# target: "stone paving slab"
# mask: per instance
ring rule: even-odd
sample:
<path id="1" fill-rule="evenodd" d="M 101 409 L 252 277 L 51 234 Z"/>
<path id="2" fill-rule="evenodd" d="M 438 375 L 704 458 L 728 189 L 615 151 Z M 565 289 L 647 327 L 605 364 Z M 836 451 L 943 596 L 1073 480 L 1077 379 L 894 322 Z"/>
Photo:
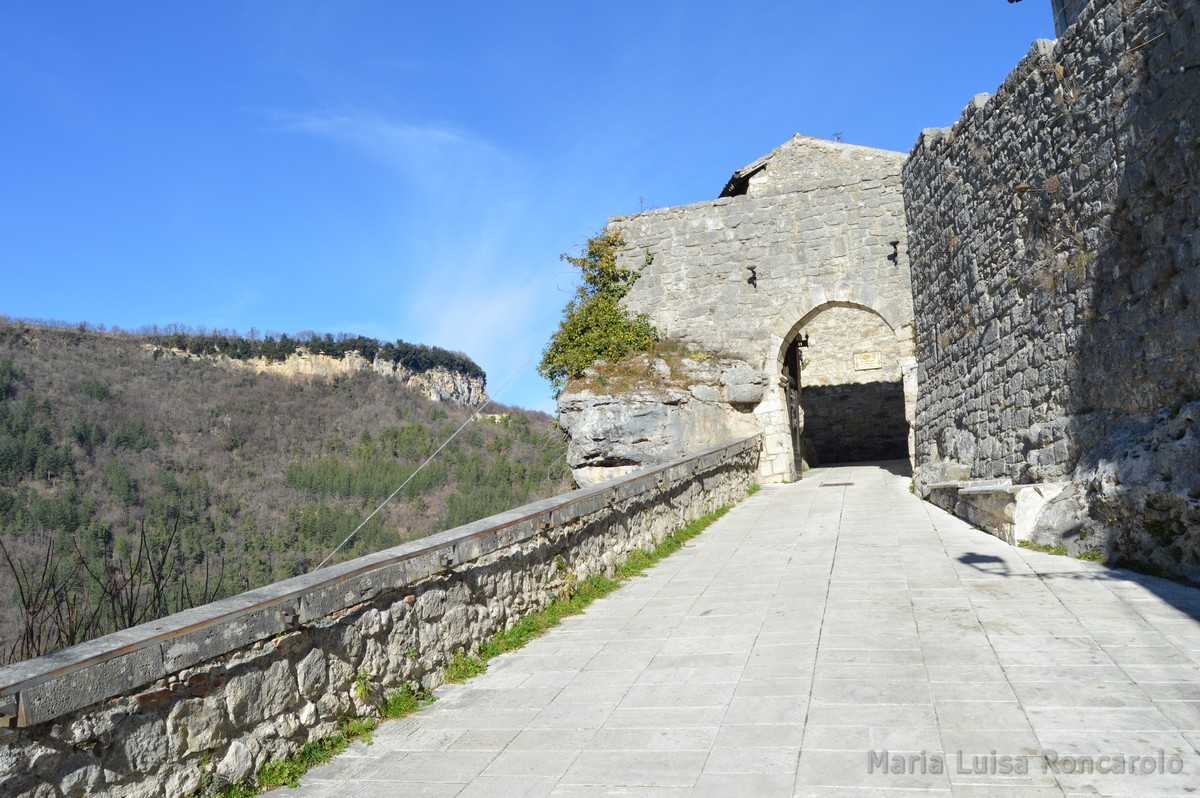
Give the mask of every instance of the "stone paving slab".
<path id="1" fill-rule="evenodd" d="M 765 487 L 668 560 L 522 650 L 493 660 L 488 671 L 468 684 L 443 687 L 433 705 L 401 721 L 382 724 L 373 741 L 304 776 L 295 798 L 364 798 L 368 796 L 914 796 L 1179 796 L 1200 794 L 1200 590 L 1091 563 L 1013 548 L 912 496 L 900 468 L 880 464 L 813 470 L 796 484 Z"/>

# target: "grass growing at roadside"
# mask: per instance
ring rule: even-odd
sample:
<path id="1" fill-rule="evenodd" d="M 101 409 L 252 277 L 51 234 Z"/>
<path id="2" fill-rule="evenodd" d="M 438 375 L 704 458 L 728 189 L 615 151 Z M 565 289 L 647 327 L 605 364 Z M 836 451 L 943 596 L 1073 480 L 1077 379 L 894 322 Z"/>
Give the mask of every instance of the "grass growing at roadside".
<path id="1" fill-rule="evenodd" d="M 1059 556 L 1067 556 L 1068 552 L 1067 548 L 1061 545 L 1039 544 L 1025 540 L 1021 540 L 1017 545 L 1021 548 L 1048 554 Z"/>
<path id="2" fill-rule="evenodd" d="M 559 624 L 563 618 L 579 614 L 594 601 L 616 590 L 622 581 L 642 574 L 656 563 L 683 547 L 684 543 L 698 535 L 706 528 L 728 512 L 729 507 L 723 507 L 697 519 L 684 527 L 668 535 L 653 549 L 636 550 L 617 566 L 616 579 L 595 573 L 575 585 L 574 590 L 553 601 L 543 611 L 521 617 L 511 628 L 497 633 L 481 644 L 479 656 L 468 655 L 460 650 L 446 669 L 446 681 L 457 683 L 484 672 L 490 659 L 501 654 L 517 649 Z"/>
<path id="3" fill-rule="evenodd" d="M 445 680 L 450 683 L 460 683 L 485 671 L 489 660 L 501 654 L 518 649 L 561 623 L 564 618 L 582 613 L 587 606 L 617 589 L 623 581 L 642 574 L 649 568 L 676 551 L 729 511 L 730 507 L 722 507 L 699 518 L 667 536 L 653 548 L 634 551 L 618 566 L 616 580 L 601 574 L 593 574 L 578 583 L 572 578 L 565 580 L 572 588 L 539 612 L 520 617 L 511 628 L 500 631 L 481 644 L 479 656 L 473 656 L 458 650 L 445 670 Z M 223 788 L 215 793 L 215 798 L 249 798 L 284 785 L 295 787 L 305 772 L 328 761 L 358 739 L 370 744 L 372 734 L 381 720 L 405 717 L 434 699 L 427 693 L 417 693 L 406 687 L 390 696 L 380 709 L 380 718 L 351 718 L 343 722 L 336 735 L 305 744 L 296 754 L 264 764 L 252 781 Z M 366 674 L 356 675 L 354 690 L 367 692 Z"/>
<path id="4" fill-rule="evenodd" d="M 460 683 L 481 673 L 487 668 L 477 657 L 468 656 L 461 650 L 455 653 L 452 659 L 447 665 L 444 672 L 444 678 L 447 683 Z"/>
<path id="5" fill-rule="evenodd" d="M 1022 540 L 1017 545 L 1021 548 L 1058 556 L 1070 556 L 1068 549 L 1063 545 L 1040 544 Z M 1102 552 L 1095 550 L 1086 550 L 1077 555 L 1077 559 L 1093 562 L 1102 563 L 1107 561 L 1106 555 Z"/>
<path id="6" fill-rule="evenodd" d="M 338 733 L 322 740 L 307 743 L 294 755 L 264 764 L 257 774 L 254 787 L 260 792 L 284 786 L 297 787 L 301 776 L 310 769 L 323 764 L 346 749 L 354 740 L 363 740 L 369 744 L 371 740 L 371 735 L 379 722 L 373 718 L 355 718 L 344 721 Z"/>
<path id="7" fill-rule="evenodd" d="M 415 691 L 406 686 L 399 691 L 392 693 L 380 708 L 380 720 L 389 720 L 402 718 L 433 702 L 435 698 L 429 693 L 422 691 Z"/>
<path id="8" fill-rule="evenodd" d="M 432 701 L 433 697 L 427 693 L 414 691 L 407 686 L 389 696 L 380 709 L 380 718 L 348 718 L 342 722 L 337 733 L 329 737 L 307 743 L 293 755 L 264 764 L 252 780 L 240 784 L 227 786 L 214 793 L 215 798 L 251 798 L 269 790 L 284 786 L 297 787 L 301 776 L 310 769 L 325 763 L 348 748 L 353 741 L 361 740 L 370 745 L 372 734 L 381 720 L 397 719 L 414 712 Z"/>

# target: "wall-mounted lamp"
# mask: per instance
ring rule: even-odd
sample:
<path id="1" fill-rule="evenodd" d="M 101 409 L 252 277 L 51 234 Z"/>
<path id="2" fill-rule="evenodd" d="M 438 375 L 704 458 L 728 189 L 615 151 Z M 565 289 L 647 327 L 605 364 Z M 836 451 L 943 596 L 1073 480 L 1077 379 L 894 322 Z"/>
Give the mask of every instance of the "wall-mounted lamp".
<path id="1" fill-rule="evenodd" d="M 886 257 L 894 265 L 898 265 L 898 246 L 900 242 L 898 240 L 889 242 L 890 246 L 893 248 L 893 252 Z"/>
<path id="2" fill-rule="evenodd" d="M 796 339 L 796 346 L 801 347 L 807 348 L 809 345 L 809 334 L 804 334 L 802 335 L 798 335 Z"/>

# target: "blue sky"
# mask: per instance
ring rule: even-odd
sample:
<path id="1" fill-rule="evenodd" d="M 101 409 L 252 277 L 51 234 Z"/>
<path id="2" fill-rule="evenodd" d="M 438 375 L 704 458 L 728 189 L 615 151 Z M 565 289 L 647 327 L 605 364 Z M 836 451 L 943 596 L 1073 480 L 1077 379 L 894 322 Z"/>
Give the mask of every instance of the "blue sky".
<path id="1" fill-rule="evenodd" d="M 550 389 L 533 370 L 576 280 L 558 253 L 575 250 L 612 215 L 714 198 L 732 172 L 798 133 L 907 152 L 923 127 L 949 125 L 974 93 L 994 90 L 1037 37 L 1053 37 L 1050 0 L 967 0 L 804 2 L 421 3 L 353 0 L 322 2 L 11 2 L 0 4 L 0 314 L 136 326 L 173 323 L 238 330 L 347 332 L 432 344 L 467 352 L 487 370 L 493 395 L 520 369 L 499 401 L 551 411 Z"/>

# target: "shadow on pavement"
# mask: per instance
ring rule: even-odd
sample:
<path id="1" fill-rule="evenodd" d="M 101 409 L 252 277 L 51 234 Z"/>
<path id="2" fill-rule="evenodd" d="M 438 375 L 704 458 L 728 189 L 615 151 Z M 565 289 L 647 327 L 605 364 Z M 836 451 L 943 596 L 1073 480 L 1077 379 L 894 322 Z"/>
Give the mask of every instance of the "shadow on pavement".
<path id="1" fill-rule="evenodd" d="M 1200 621 L 1200 588 L 1149 575 L 1139 573 L 1123 568 L 1103 566 L 1076 571 L 1058 571 L 1040 568 L 1030 563 L 1031 572 L 1025 573 L 1012 571 L 1002 557 L 969 552 L 956 558 L 961 562 L 981 572 L 996 576 L 1044 580 L 1060 580 L 1095 581 L 1135 584 L 1144 588 L 1194 620 Z"/>

